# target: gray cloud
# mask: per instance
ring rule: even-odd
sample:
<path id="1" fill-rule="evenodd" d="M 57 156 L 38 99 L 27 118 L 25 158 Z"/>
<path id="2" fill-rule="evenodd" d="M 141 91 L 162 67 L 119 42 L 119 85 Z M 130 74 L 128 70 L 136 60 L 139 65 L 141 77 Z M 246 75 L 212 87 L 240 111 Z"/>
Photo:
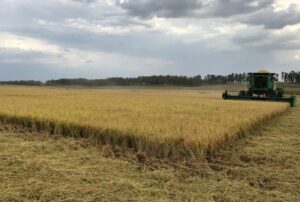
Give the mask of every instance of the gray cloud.
<path id="1" fill-rule="evenodd" d="M 274 3 L 274 0 L 258 0 L 260 1 L 254 0 L 214 0 L 206 6 L 201 14 L 201 17 L 229 17 L 237 15 L 241 15 L 255 12 L 261 10 L 262 10 L 271 5 Z"/>
<path id="2" fill-rule="evenodd" d="M 73 2 L 86 3 L 88 4 L 91 3 L 97 2 L 97 0 L 72 0 Z"/>
<path id="3" fill-rule="evenodd" d="M 255 33 L 236 33 L 236 35 L 232 37 L 232 41 L 245 49 L 259 50 L 262 51 L 269 52 L 281 50 L 285 50 L 289 51 L 294 50 L 299 50 L 300 48 L 300 42 L 299 33 L 290 33 L 285 35 L 279 36 L 273 35 L 272 31 L 266 30 L 261 30 Z"/>
<path id="4" fill-rule="evenodd" d="M 204 18 L 209 17 L 227 17 L 241 14 L 245 14 L 260 10 L 272 4 L 275 0 L 262 0 L 258 1 L 254 0 L 214 0 L 207 2 L 200 0 L 166 0 L 162 1 L 152 0 L 117 0 L 116 2 L 118 6 L 128 11 L 130 15 L 138 16 L 143 18 L 156 16 L 159 17 L 171 18 L 186 17 L 200 17 Z"/>
<path id="5" fill-rule="evenodd" d="M 282 68 L 282 62 L 278 62 L 273 52 L 281 52 L 283 57 L 291 59 L 284 64 L 291 67 L 300 66 L 300 62 L 292 59 L 300 52 L 300 30 L 291 31 L 280 28 L 297 23 L 299 14 L 295 7 L 291 7 L 286 11 L 275 12 L 271 5 L 273 0 L 252 1 L 240 0 L 215 0 L 207 2 L 192 0 L 169 0 L 161 1 L 139 0 L 122 2 L 117 0 L 117 5 L 104 3 L 107 1 L 76 0 L 72 1 L 59 0 L 47 1 L 4 1 L 4 7 L 0 7 L 0 31 L 39 40 L 48 44 L 53 44 L 63 49 L 61 55 L 49 55 L 41 52 L 21 51 L 6 49 L 0 50 L 0 80 L 14 79 L 46 79 L 64 77 L 79 77 L 98 78 L 110 76 L 132 76 L 158 74 L 183 74 L 188 75 L 214 73 L 224 73 L 250 71 L 266 67 L 276 70 Z M 82 66 L 73 68 L 71 63 L 73 58 L 86 61 Z M 85 51 L 95 56 L 90 58 L 79 55 Z M 69 58 L 78 49 L 80 54 Z M 164 19 L 151 19 L 154 15 Z M 233 49 L 226 47 L 233 45 Z"/>
<path id="6" fill-rule="evenodd" d="M 283 28 L 288 25 L 292 25 L 300 23 L 300 12 L 298 8 L 295 4 L 291 4 L 287 10 L 279 11 L 274 11 L 274 8 L 270 7 L 264 10 L 262 10 L 249 16 L 246 16 L 242 22 L 244 22 L 248 24 L 257 25 L 263 25 L 265 28 L 270 29 L 279 29 Z"/>
<path id="7" fill-rule="evenodd" d="M 202 8 L 204 6 L 203 5 L 202 1 L 196 0 L 166 0 L 162 1 L 150 0 L 140 0 L 132 1 L 130 0 L 126 1 L 120 0 L 116 0 L 116 4 L 122 8 L 127 10 L 128 11 L 130 15 L 138 16 L 144 18 L 150 18 L 155 16 L 162 17 L 183 17 L 192 15 L 192 13 Z"/>
<path id="8" fill-rule="evenodd" d="M 47 57 L 47 55 L 43 53 L 39 52 L 28 52 L 15 49 L 16 50 L 4 49 L 0 48 L 0 80 L 4 81 L 11 80 L 29 80 L 33 79 L 38 80 L 46 80 L 53 77 L 57 74 L 55 68 L 48 65 L 35 62 L 36 60 Z"/>
<path id="9" fill-rule="evenodd" d="M 155 16 L 165 18 L 183 18 L 181 17 L 190 18 L 226 18 L 230 19 L 251 25 L 261 25 L 268 29 L 280 29 L 288 25 L 298 24 L 300 21 L 300 12 L 297 6 L 293 4 L 287 10 L 281 11 L 275 11 L 273 6 L 274 0 L 259 0 L 261 1 L 253 0 L 214 0 L 206 2 L 202 0 L 167 0 L 163 1 L 151 0 L 117 0 L 116 4 L 120 7 L 128 11 L 129 15 L 145 18 L 151 18 Z"/>

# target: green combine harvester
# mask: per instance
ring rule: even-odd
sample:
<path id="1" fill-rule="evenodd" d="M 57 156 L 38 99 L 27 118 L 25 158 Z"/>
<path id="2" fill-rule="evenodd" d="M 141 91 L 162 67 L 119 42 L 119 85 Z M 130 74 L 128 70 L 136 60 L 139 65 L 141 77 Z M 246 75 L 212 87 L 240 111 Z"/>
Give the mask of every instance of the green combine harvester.
<path id="1" fill-rule="evenodd" d="M 284 92 L 282 88 L 277 88 L 278 74 L 274 73 L 270 73 L 266 71 L 260 71 L 256 73 L 249 73 L 249 79 L 248 90 L 246 91 L 244 90 L 240 91 L 238 95 L 229 95 L 227 90 L 222 94 L 223 99 L 240 100 L 252 100 L 267 101 L 286 102 L 290 103 L 290 107 L 295 107 L 297 102 L 297 97 L 295 96 L 294 95 L 288 98 L 284 96 Z"/>

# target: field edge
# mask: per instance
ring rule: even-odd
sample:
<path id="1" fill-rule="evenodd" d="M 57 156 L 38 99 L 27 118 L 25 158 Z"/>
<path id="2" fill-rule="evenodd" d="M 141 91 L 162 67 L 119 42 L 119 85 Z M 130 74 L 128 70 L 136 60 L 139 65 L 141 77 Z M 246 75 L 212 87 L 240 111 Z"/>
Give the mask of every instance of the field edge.
<path id="1" fill-rule="evenodd" d="M 190 141 L 188 142 L 181 138 L 171 138 L 162 140 L 154 139 L 138 136 L 113 129 L 106 129 L 72 123 L 60 122 L 54 120 L 40 119 L 29 116 L 14 116 L 0 113 L 0 123 L 4 125 L 16 125 L 28 129 L 32 132 L 41 132 L 46 133 L 49 135 L 60 135 L 65 137 L 82 138 L 88 139 L 95 145 L 108 145 L 114 147 L 120 147 L 124 149 L 129 149 L 136 153 L 141 153 L 145 155 L 161 159 L 170 159 L 175 160 L 179 159 L 202 160 L 209 158 L 212 158 L 216 151 L 217 151 L 229 142 L 238 139 L 243 138 L 259 129 L 268 123 L 272 119 L 290 111 L 287 107 L 285 110 L 273 112 L 254 121 L 247 125 L 244 125 L 239 128 L 235 134 L 225 135 L 223 139 L 220 140 L 213 145 L 206 145 L 199 143 Z"/>

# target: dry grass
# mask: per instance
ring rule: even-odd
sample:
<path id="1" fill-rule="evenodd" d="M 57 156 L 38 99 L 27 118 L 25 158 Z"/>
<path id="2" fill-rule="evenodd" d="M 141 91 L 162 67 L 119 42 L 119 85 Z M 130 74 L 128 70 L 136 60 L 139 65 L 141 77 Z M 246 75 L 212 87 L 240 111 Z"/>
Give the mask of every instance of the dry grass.
<path id="1" fill-rule="evenodd" d="M 279 103 L 259 102 L 223 101 L 215 91 L 196 91 L 158 91 L 101 90 L 84 90 L 17 87 L 0 87 L 0 120 L 5 123 L 11 123 L 23 125 L 37 131 L 47 131 L 52 134 L 60 134 L 67 136 L 91 138 L 97 143 L 123 146 L 132 148 L 136 151 L 143 152 L 159 157 L 183 157 L 202 158 L 208 151 L 212 151 L 225 141 L 239 136 L 252 129 L 262 121 L 284 111 L 288 108 L 287 104 Z"/>
<path id="2" fill-rule="evenodd" d="M 7 132 L 9 127 L 5 129 L 0 125 L 0 142 L 0 201 L 115 201 L 275 201 L 290 202 L 299 201 L 300 195 L 300 171 L 300 146 L 300 106 L 281 116 L 273 119 L 260 130 L 248 137 L 231 142 L 227 147 L 220 151 L 211 162 L 200 161 L 194 162 L 181 161 L 176 163 L 163 160 L 147 158 L 145 163 L 139 163 L 130 155 L 125 158 L 112 156 L 106 157 L 109 151 L 101 147 L 89 146 L 90 142 L 86 139 L 65 138 L 60 136 L 50 136 L 37 133 L 15 133 Z"/>

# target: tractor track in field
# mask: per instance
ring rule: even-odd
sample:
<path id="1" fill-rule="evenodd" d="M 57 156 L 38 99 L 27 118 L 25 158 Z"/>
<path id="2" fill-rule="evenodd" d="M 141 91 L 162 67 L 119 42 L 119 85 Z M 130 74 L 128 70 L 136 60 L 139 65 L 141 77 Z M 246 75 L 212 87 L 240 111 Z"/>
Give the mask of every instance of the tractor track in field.
<path id="1" fill-rule="evenodd" d="M 137 200 L 142 201 L 238 201 L 297 201 L 300 197 L 300 107 L 296 107 L 280 116 L 275 118 L 259 128 L 247 137 L 227 142 L 225 146 L 216 152 L 212 158 L 205 162 L 189 161 L 174 161 L 160 160 L 128 152 L 124 154 L 121 150 L 110 148 L 104 149 L 89 147 L 87 140 L 66 139 L 58 136 L 50 137 L 46 134 L 41 136 L 37 133 L 30 133 L 25 129 L 9 126 L 1 126 L 0 139 L 0 201 L 13 200 L 17 201 L 28 200 L 62 200 L 66 199 L 80 201 L 96 201 L 100 199 L 107 201 Z"/>

